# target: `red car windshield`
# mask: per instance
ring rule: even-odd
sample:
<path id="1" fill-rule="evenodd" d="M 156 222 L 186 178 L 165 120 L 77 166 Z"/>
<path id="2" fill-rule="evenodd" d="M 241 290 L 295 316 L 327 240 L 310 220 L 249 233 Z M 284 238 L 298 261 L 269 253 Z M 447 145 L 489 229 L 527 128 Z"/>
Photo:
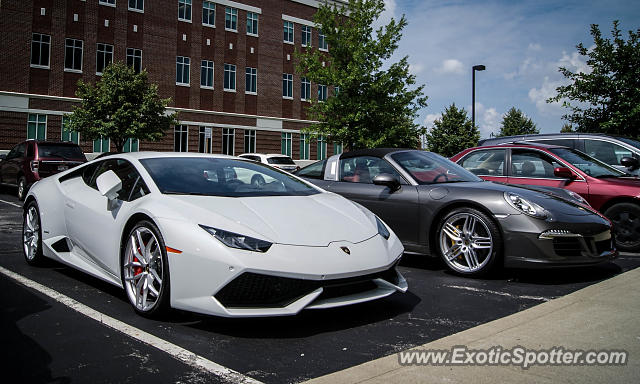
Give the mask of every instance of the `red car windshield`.
<path id="1" fill-rule="evenodd" d="M 390 157 L 397 163 L 417 181 L 420 185 L 429 184 L 459 182 L 478 182 L 483 180 L 456 164 L 445 158 L 433 153 L 415 150 L 416 151 L 397 152 Z"/>
<path id="2" fill-rule="evenodd" d="M 610 177 L 620 177 L 626 175 L 626 173 L 612 167 L 582 152 L 566 148 L 552 148 L 551 151 L 552 152 L 590 176 L 597 178 Z"/>

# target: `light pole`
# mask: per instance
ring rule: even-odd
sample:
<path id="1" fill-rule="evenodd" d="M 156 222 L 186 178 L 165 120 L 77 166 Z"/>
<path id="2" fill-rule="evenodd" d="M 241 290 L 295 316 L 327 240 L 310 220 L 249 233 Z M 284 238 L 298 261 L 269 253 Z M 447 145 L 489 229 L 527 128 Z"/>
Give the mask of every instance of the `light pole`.
<path id="1" fill-rule="evenodd" d="M 486 69 L 485 65 L 474 65 L 472 68 L 472 123 L 475 128 L 475 72 L 478 71 L 483 71 Z"/>

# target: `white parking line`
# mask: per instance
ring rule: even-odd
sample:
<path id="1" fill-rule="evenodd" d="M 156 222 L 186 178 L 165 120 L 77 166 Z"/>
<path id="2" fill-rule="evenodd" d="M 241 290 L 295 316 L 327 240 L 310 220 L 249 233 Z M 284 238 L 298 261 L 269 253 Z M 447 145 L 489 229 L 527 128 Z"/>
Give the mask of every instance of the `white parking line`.
<path id="1" fill-rule="evenodd" d="M 516 295 L 504 292 L 476 288 L 470 287 L 451 285 L 443 285 L 443 286 L 456 289 L 460 289 L 480 293 L 486 293 L 515 298 L 542 301 L 546 302 L 551 300 L 554 298 L 549 298 L 540 296 Z"/>
<path id="2" fill-rule="evenodd" d="M 224 379 L 234 383 L 243 383 L 262 384 L 260 382 L 233 370 L 211 361 L 174 344 L 106 315 L 71 298 L 54 290 L 7 269 L 0 267 L 0 273 L 59 302 L 64 305 L 115 330 L 169 354 L 175 358 L 195 368 L 205 370 Z"/>
<path id="3" fill-rule="evenodd" d="M 14 206 L 15 207 L 22 208 L 22 206 L 18 204 L 2 200 L 0 200 L 0 202 L 10 205 Z"/>

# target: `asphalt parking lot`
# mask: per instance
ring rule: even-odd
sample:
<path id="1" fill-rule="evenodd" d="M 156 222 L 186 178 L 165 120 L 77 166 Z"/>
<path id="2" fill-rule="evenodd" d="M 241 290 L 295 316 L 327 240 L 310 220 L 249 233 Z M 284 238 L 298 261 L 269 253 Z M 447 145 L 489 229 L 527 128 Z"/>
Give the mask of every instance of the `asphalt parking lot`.
<path id="1" fill-rule="evenodd" d="M 400 269 L 409 282 L 409 292 L 403 295 L 397 294 L 382 300 L 349 307 L 326 310 L 307 310 L 294 317 L 246 319 L 224 319 L 176 311 L 158 321 L 142 318 L 134 313 L 122 290 L 55 262 L 37 268 L 28 266 L 23 258 L 21 247 L 22 209 L 9 188 L 0 192 L 0 267 L 65 295 L 109 318 L 115 319 L 248 377 L 267 383 L 300 382 L 435 340 L 542 303 L 640 266 L 640 255 L 624 254 L 613 262 L 590 268 L 528 271 L 508 270 L 491 279 L 467 279 L 448 273 L 439 261 L 406 255 Z M 4 273 L 0 273 L 0 341 L 4 347 L 0 353 L 1 368 L 10 382 L 137 382 L 173 382 L 204 383 L 229 381 L 213 372 L 195 368 L 150 345 L 88 317 L 36 290 L 26 287 Z M 96 227 L 96 236 L 100 236 L 100 229 Z"/>

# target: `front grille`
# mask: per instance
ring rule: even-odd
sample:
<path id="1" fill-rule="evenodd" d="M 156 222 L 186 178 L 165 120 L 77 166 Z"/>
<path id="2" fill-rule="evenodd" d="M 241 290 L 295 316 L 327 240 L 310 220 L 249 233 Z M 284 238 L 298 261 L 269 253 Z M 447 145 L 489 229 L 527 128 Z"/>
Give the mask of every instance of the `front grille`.
<path id="1" fill-rule="evenodd" d="M 271 308 L 284 307 L 319 288 L 323 288 L 322 298 L 342 297 L 351 294 L 365 292 L 376 287 L 372 280 L 377 278 L 381 278 L 394 284 L 398 283 L 397 273 L 395 273 L 395 265 L 387 270 L 365 275 L 339 279 L 327 280 L 310 280 L 280 277 L 248 272 L 241 274 L 220 290 L 214 297 L 224 306 L 231 308 L 254 308 L 258 307 Z"/>
<path id="2" fill-rule="evenodd" d="M 553 244 L 555 253 L 559 256 L 568 257 L 576 257 L 581 256 L 583 249 L 582 243 L 580 238 L 574 237 L 557 237 L 553 239 Z"/>

